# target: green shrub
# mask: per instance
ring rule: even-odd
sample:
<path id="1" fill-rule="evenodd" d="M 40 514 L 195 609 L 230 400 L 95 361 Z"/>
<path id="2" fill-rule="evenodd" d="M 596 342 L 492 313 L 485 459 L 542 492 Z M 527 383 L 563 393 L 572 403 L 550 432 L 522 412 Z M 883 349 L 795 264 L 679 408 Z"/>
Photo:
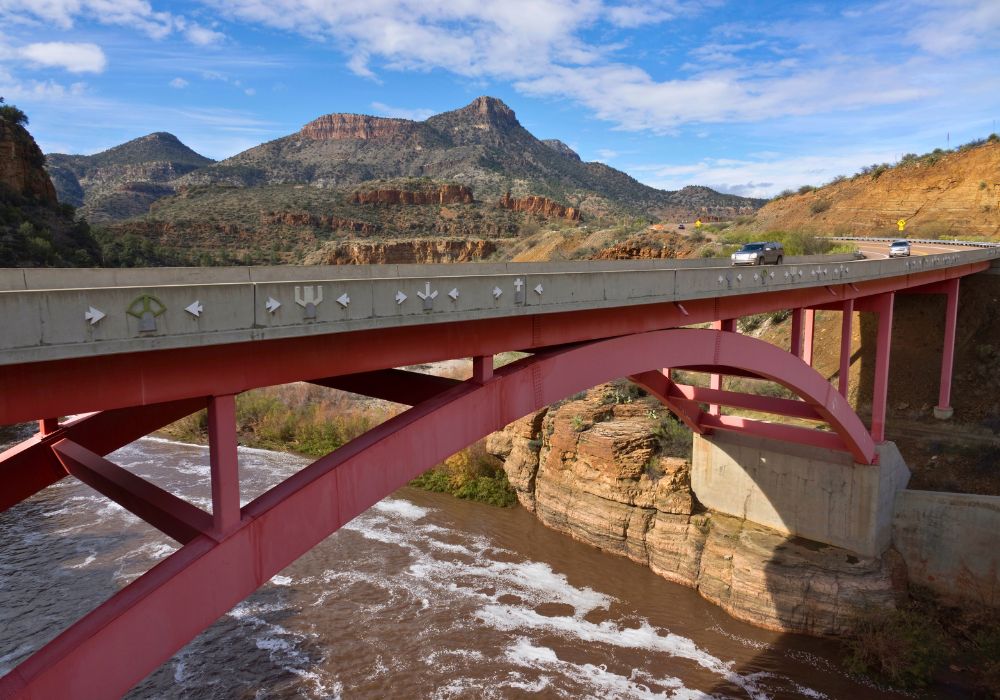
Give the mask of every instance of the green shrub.
<path id="1" fill-rule="evenodd" d="M 831 201 L 827 199 L 819 199 L 811 203 L 810 207 L 810 211 L 814 214 L 818 214 L 827 211 L 831 206 Z"/>
<path id="2" fill-rule="evenodd" d="M 690 459 L 692 454 L 693 442 L 691 431 L 672 414 L 668 413 L 653 430 L 652 434 L 656 438 L 661 455 Z"/>
<path id="3" fill-rule="evenodd" d="M 947 639 L 940 625 L 932 618 L 913 610 L 904 609 L 892 611 L 879 611 L 861 619 L 852 638 L 848 643 L 850 653 L 846 663 L 852 672 L 876 677 L 900 688 L 913 689 L 925 687 L 948 657 Z"/>
<path id="4" fill-rule="evenodd" d="M 797 191 L 800 195 L 809 193 L 814 191 L 817 189 L 815 186 L 807 185 L 803 185 Z"/>

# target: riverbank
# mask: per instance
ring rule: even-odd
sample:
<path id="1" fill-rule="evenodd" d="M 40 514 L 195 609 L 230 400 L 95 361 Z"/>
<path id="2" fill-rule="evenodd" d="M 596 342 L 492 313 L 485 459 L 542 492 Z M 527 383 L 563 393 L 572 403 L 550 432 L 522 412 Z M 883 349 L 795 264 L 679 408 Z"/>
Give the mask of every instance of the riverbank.
<path id="1" fill-rule="evenodd" d="M 839 549 L 789 537 L 760 526 L 704 509 L 690 489 L 690 435 L 660 405 L 629 384 L 620 382 L 599 387 L 527 417 L 447 460 L 414 481 L 420 487 L 504 506 L 516 498 L 546 526 L 602 550 L 629 558 L 668 580 L 691 588 L 733 617 L 775 631 L 838 636 L 851 645 L 851 667 L 907 687 L 919 687 L 938 675 L 965 675 L 981 688 L 1000 687 L 993 646 L 999 645 L 997 627 L 907 587 L 907 572 L 895 553 L 868 560 Z M 296 385 L 248 392 L 237 401 L 241 443 L 319 457 L 397 413 L 401 407 L 308 385 Z M 204 418 L 196 414 L 165 431 L 175 438 L 203 443 Z"/>

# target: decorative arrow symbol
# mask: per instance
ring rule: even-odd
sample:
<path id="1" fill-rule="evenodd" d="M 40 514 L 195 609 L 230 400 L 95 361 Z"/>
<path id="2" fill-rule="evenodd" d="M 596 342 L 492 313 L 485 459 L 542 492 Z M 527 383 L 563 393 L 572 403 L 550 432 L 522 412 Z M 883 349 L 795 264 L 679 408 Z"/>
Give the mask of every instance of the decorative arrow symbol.
<path id="1" fill-rule="evenodd" d="M 281 305 L 281 303 L 272 297 L 269 296 L 265 304 L 267 311 L 273 314 Z"/>
<path id="2" fill-rule="evenodd" d="M 494 287 L 492 291 L 492 293 L 495 299 L 499 299 L 503 292 L 502 291 L 499 287 Z"/>
<path id="3" fill-rule="evenodd" d="M 191 314 L 196 317 L 200 317 L 200 315 L 203 311 L 204 307 L 199 300 L 195 300 L 195 301 L 186 307 L 185 306 L 185 310 Z"/>
<path id="4" fill-rule="evenodd" d="M 345 293 L 338 297 L 336 301 L 344 308 L 346 308 L 350 302 L 350 298 L 347 293 Z"/>
<path id="5" fill-rule="evenodd" d="M 397 305 L 400 305 L 408 298 L 406 294 L 401 291 L 397 291 L 395 298 Z"/>
<path id="6" fill-rule="evenodd" d="M 429 299 L 434 300 L 438 295 L 437 290 L 431 291 L 430 286 L 430 282 L 425 282 L 425 292 L 418 291 L 417 294 L 418 297 L 423 300 Z"/>
<path id="7" fill-rule="evenodd" d="M 457 288 L 453 288 L 448 294 L 448 295 L 454 302 L 459 296 L 459 292 Z"/>
<path id="8" fill-rule="evenodd" d="M 544 289 L 541 283 L 539 283 L 534 289 L 534 290 L 538 295 L 542 295 L 544 291 Z"/>
<path id="9" fill-rule="evenodd" d="M 88 311 L 84 312 L 85 320 L 90 322 L 90 325 L 95 325 L 104 318 L 107 314 L 92 306 L 90 306 Z"/>
<path id="10" fill-rule="evenodd" d="M 520 292 L 523 286 L 523 282 L 520 278 L 516 278 L 518 279 L 515 279 L 514 285 L 516 292 Z"/>

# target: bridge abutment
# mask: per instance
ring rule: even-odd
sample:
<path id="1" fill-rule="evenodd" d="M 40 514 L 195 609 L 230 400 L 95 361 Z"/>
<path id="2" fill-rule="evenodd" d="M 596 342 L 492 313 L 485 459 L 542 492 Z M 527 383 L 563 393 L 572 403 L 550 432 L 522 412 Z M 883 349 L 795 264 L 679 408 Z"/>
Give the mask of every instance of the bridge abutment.
<path id="1" fill-rule="evenodd" d="M 839 547 L 867 556 L 880 556 L 891 545 L 894 505 L 897 493 L 906 487 L 910 472 L 894 443 L 885 442 L 877 446 L 878 462 L 875 466 L 855 463 L 849 454 L 810 446 L 776 442 L 749 435 L 717 432 L 711 435 L 695 435 L 691 477 L 693 490 L 701 503 L 712 510 L 749 520 L 788 534 Z"/>

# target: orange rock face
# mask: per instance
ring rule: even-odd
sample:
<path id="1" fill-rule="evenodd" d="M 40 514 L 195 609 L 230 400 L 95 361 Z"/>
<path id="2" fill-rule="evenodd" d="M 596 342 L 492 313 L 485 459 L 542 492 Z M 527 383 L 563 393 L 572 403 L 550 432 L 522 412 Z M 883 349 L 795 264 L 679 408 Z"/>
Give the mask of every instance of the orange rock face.
<path id="1" fill-rule="evenodd" d="M 547 218 L 560 218 L 572 221 L 579 221 L 581 217 L 580 212 L 572 207 L 567 207 L 545 197 L 533 195 L 521 198 L 513 198 L 509 191 L 499 201 L 498 206 L 515 211 L 528 213 Z"/>
<path id="2" fill-rule="evenodd" d="M 323 228 L 332 230 L 347 231 L 369 235 L 375 234 L 378 228 L 375 224 L 326 215 L 316 215 L 305 212 L 261 212 L 261 225 L 280 225 L 296 227 L 306 227 Z"/>
<path id="3" fill-rule="evenodd" d="M 444 185 L 436 190 L 418 190 L 384 189 L 354 192 L 351 202 L 355 204 L 395 205 L 428 205 L 469 204 L 474 201 L 472 190 L 464 185 Z"/>
<path id="4" fill-rule="evenodd" d="M 432 239 L 416 239 L 379 242 L 359 241 L 329 242 L 306 258 L 304 264 L 409 264 L 454 263 L 479 261 L 493 253 L 497 247 L 492 241 L 482 240 Z"/>
<path id="5" fill-rule="evenodd" d="M 37 199 L 47 204 L 57 204 L 57 197 L 54 187 L 43 166 L 45 158 L 31 136 L 23 127 L 12 125 L 0 119 L 0 185 L 4 186 L 16 194 Z"/>
<path id="6" fill-rule="evenodd" d="M 316 140 L 334 140 L 353 139 L 368 140 L 404 137 L 412 133 L 417 123 L 405 119 L 385 118 L 362 115 L 336 113 L 322 116 L 304 126 L 299 133 L 305 138 Z"/>

